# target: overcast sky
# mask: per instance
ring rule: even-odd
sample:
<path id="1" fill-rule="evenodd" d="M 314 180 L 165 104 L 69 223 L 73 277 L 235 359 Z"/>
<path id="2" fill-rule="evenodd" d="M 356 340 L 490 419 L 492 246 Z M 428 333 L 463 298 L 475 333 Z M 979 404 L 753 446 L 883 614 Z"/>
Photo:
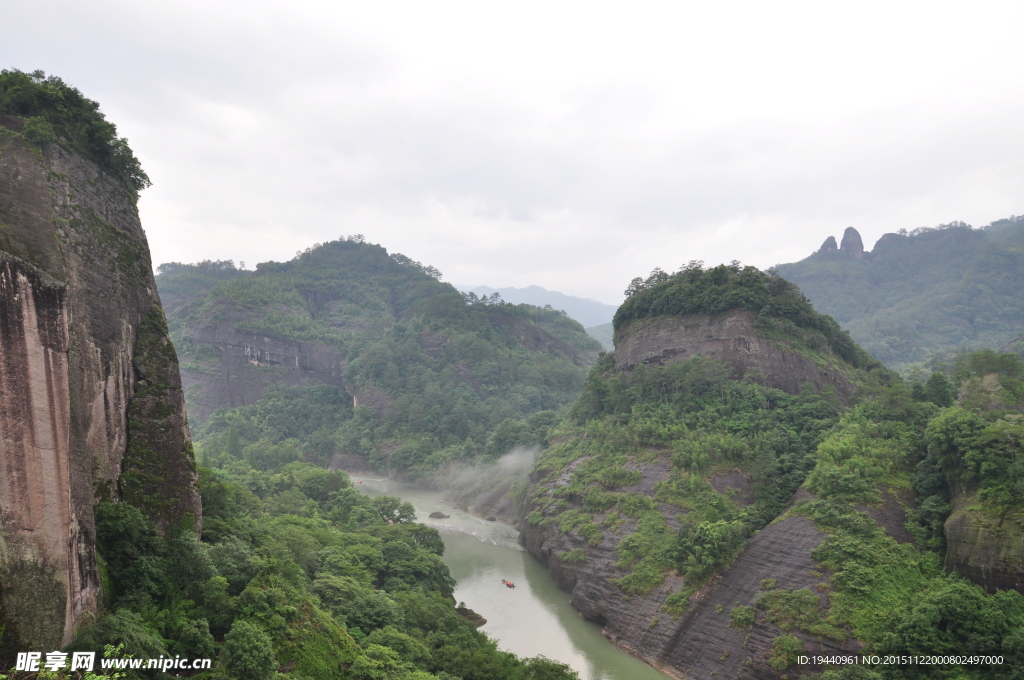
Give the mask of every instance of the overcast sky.
<path id="1" fill-rule="evenodd" d="M 772 2 L 342 2 L 186 1 L 156 2 L 0 0 L 0 66 L 58 75 L 97 101 L 131 144 L 155 184 L 139 200 L 155 263 L 209 259 L 284 260 L 311 244 L 355 233 L 442 270 L 446 281 L 498 287 L 536 285 L 617 304 L 630 278 L 698 258 L 712 264 L 735 259 L 762 267 L 804 258 L 827 237 L 855 225 L 869 249 L 884 232 L 963 220 L 977 226 L 1024 211 L 1024 60 L 1021 54 L 1024 2 Z"/>

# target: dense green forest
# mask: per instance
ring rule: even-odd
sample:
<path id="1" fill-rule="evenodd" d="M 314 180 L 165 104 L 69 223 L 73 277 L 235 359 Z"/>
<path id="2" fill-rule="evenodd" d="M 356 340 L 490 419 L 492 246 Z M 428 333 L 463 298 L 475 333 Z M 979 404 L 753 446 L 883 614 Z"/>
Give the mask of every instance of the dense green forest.
<path id="1" fill-rule="evenodd" d="M 39 145 L 51 143 L 61 144 L 93 161 L 119 179 L 135 194 L 152 184 L 124 138 L 118 137 L 116 127 L 100 112 L 98 103 L 83 96 L 81 92 L 55 76 L 47 76 L 41 71 L 27 73 L 14 69 L 0 71 L 0 114 L 26 118 L 21 134 L 30 142 Z"/>
<path id="2" fill-rule="evenodd" d="M 311 248 L 285 263 L 262 263 L 251 273 L 226 262 L 161 265 L 157 282 L 168 309 L 169 326 L 184 369 L 201 379 L 218 368 L 222 356 L 217 348 L 193 338 L 206 324 L 227 324 L 235 330 L 323 345 L 337 352 L 344 364 L 343 385 L 272 387 L 250 406 L 221 409 L 205 424 L 192 423 L 200 455 L 211 461 L 239 454 L 261 467 L 302 460 L 327 465 L 335 454 L 353 457 L 372 467 L 413 480 L 431 478 L 454 466 L 494 460 L 517 444 L 540 443 L 545 429 L 576 396 L 600 347 L 578 323 L 556 309 L 504 303 L 498 295 L 485 298 L 459 292 L 438 280 L 439 272 L 355 236 Z M 350 394 L 370 395 L 377 405 L 354 405 Z"/>
<path id="3" fill-rule="evenodd" d="M 1024 217 L 1010 217 L 977 230 L 962 222 L 883 235 L 871 251 L 858 256 L 841 250 L 822 250 L 799 262 L 780 265 L 775 269 L 782 277 L 797 284 L 818 310 L 835 318 L 875 358 L 896 369 L 937 358 L 948 363 L 956 352 L 985 348 L 1001 348 L 1022 331 L 1024 315 Z"/>
<path id="4" fill-rule="evenodd" d="M 202 541 L 187 531 L 163 538 L 136 508 L 126 503 L 101 503 L 96 509 L 98 551 L 103 567 L 106 614 L 81 630 L 69 649 L 96 650 L 110 644 L 119 648 L 118 656 L 215 658 L 214 669 L 199 674 L 202 678 L 323 680 L 331 677 L 358 680 L 551 679 L 578 677 L 564 665 L 542 658 L 524 659 L 497 650 L 495 642 L 474 628 L 469 610 L 456 608 L 452 595 L 454 582 L 441 558 L 445 546 L 435 529 L 416 523 L 412 506 L 393 497 L 370 498 L 355 491 L 348 475 L 306 463 L 289 463 L 261 471 L 245 459 L 233 459 L 218 469 L 200 468 L 204 523 Z M 157 673 L 129 671 L 147 677 L 164 677 Z"/>

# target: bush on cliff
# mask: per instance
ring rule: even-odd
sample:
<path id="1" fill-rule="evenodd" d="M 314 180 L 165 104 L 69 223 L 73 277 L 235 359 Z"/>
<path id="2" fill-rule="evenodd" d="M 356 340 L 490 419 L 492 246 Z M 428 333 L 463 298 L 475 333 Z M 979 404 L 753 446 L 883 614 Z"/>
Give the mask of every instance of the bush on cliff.
<path id="1" fill-rule="evenodd" d="M 98 103 L 83 96 L 81 92 L 55 76 L 46 77 L 42 71 L 27 73 L 14 69 L 0 71 L 0 115 L 13 115 L 27 118 L 24 134 L 36 143 L 56 141 L 82 154 L 119 179 L 135 194 L 150 186 L 151 181 L 129 147 L 126 139 L 118 137 L 116 127 L 100 112 Z"/>
<path id="2" fill-rule="evenodd" d="M 1017 678 L 1024 631 L 1024 597 L 1012 590 L 991 594 L 944 569 L 942 529 L 953 490 L 978 489 L 981 510 L 1001 516 L 1022 506 L 1016 464 L 1024 436 L 1018 412 L 995 408 L 987 410 L 966 407 L 972 381 L 985 377 L 968 370 L 955 377 L 961 403 L 941 408 L 901 382 L 890 384 L 883 392 L 851 409 L 818 448 L 816 464 L 806 485 L 818 498 L 797 505 L 793 512 L 805 514 L 830 535 L 811 555 L 830 576 L 828 624 L 848 628 L 868 652 L 899 655 L 965 654 L 1004 656 L 1002 666 L 941 665 L 934 667 L 906 664 L 876 669 L 887 678 L 949 677 L 966 678 Z M 914 492 L 916 501 L 905 505 L 908 520 L 905 527 L 916 540 L 898 542 L 891 535 L 901 527 L 881 526 L 862 508 L 890 504 Z M 957 363 L 988 372 L 993 364 L 990 353 L 963 356 Z M 1015 374 L 1019 359 L 1005 354 L 995 362 Z"/>

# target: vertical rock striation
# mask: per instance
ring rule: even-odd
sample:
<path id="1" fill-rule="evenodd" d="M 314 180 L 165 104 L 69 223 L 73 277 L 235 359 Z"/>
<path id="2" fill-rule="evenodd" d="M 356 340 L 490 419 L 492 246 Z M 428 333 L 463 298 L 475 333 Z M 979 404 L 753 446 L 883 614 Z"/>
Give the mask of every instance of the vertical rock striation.
<path id="1" fill-rule="evenodd" d="M 832 389 L 847 404 L 853 399 L 854 388 L 840 360 L 823 347 L 816 355 L 796 353 L 780 343 L 759 335 L 755 328 L 757 313 L 746 310 L 732 310 L 720 315 L 663 316 L 637 320 L 622 327 L 616 334 L 615 368 L 619 371 L 630 371 L 641 365 L 651 366 L 683 361 L 696 356 L 706 356 L 727 362 L 733 367 L 735 379 L 748 379 L 798 395 L 804 385 L 811 385 L 818 393 L 824 388 Z"/>
<path id="2" fill-rule="evenodd" d="M 170 344 L 153 277 L 147 242 L 138 217 L 134 192 L 92 162 L 56 144 L 32 146 L 19 134 L 25 121 L 11 115 L 0 117 L 0 611 L 3 634 L 0 657 L 18 649 L 54 649 L 70 641 L 76 628 L 98 610 L 101 592 L 95 548 L 94 503 L 103 500 L 130 500 L 166 531 L 198 529 L 201 510 L 175 352 Z"/>

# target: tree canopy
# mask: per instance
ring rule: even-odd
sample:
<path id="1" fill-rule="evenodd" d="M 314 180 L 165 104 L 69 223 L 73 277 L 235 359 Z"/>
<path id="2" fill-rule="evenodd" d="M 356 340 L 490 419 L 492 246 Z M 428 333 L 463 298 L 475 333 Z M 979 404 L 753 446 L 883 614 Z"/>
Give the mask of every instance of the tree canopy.
<path id="1" fill-rule="evenodd" d="M 0 115 L 12 115 L 26 118 L 23 134 L 31 141 L 39 143 L 55 141 L 95 162 L 103 169 L 117 178 L 135 194 L 152 184 L 125 139 L 118 136 L 116 126 L 107 120 L 96 102 L 85 97 L 78 89 L 67 84 L 60 78 L 52 75 L 48 77 L 41 71 L 26 73 L 16 69 L 0 71 Z"/>

